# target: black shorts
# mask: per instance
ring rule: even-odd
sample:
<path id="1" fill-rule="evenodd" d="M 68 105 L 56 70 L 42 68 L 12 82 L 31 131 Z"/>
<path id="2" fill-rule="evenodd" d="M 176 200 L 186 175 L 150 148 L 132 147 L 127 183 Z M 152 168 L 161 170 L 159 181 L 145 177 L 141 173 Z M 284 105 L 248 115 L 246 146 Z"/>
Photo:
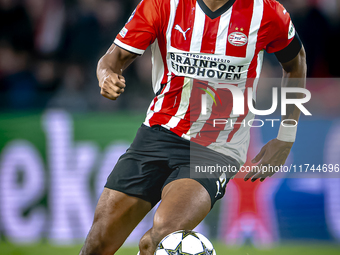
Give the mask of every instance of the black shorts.
<path id="1" fill-rule="evenodd" d="M 126 152 L 121 156 L 107 180 L 105 187 L 111 189 L 119 191 L 132 196 L 138 197 L 151 203 L 153 208 L 161 198 L 162 189 L 169 183 L 178 179 L 189 178 L 194 179 L 200 183 L 210 194 L 212 208 L 216 201 L 224 196 L 226 185 L 232 175 L 218 171 L 212 173 L 204 172 L 204 166 L 233 166 L 234 169 L 239 169 L 239 164 L 235 159 L 214 151 L 198 144 L 191 142 L 158 125 L 151 127 L 152 128 L 142 125 L 139 129 L 133 142 Z M 198 172 L 196 166 L 198 166 L 202 173 Z"/>

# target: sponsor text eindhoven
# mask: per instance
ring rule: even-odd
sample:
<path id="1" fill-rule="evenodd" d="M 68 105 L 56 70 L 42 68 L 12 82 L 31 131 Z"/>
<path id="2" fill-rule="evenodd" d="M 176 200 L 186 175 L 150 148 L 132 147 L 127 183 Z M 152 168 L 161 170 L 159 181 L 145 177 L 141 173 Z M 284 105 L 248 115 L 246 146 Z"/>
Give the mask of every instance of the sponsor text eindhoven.
<path id="1" fill-rule="evenodd" d="M 244 65 L 228 65 L 228 60 L 220 58 L 201 55 L 190 54 L 184 54 L 178 55 L 179 54 L 170 53 L 171 63 L 173 69 L 179 73 L 192 75 L 196 75 L 197 77 L 214 78 L 228 80 L 240 80 Z M 200 59 L 194 58 L 190 58 L 190 55 L 193 57 L 197 57 Z"/>

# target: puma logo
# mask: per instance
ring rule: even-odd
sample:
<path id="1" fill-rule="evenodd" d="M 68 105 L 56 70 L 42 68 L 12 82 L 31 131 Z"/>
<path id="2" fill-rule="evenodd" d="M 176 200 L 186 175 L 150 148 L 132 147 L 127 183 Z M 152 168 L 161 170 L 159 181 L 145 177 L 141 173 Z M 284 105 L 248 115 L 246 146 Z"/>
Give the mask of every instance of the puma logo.
<path id="1" fill-rule="evenodd" d="M 186 33 L 191 29 L 189 28 L 184 32 L 182 28 L 177 24 L 176 26 L 175 24 L 175 29 L 179 31 L 181 34 L 182 32 L 182 34 L 184 38 L 185 41 L 186 39 Z"/>
<path id="2" fill-rule="evenodd" d="M 220 188 L 220 183 L 221 182 L 217 181 L 216 180 L 217 190 L 215 197 L 216 198 L 219 196 L 217 195 L 222 195 L 221 191 L 220 190 L 221 186 Z"/>

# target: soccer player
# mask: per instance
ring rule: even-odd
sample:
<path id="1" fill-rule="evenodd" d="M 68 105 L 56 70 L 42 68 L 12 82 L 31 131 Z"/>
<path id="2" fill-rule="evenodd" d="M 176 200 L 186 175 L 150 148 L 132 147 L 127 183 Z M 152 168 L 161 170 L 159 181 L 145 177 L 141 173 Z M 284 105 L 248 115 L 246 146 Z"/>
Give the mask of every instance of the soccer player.
<path id="1" fill-rule="evenodd" d="M 149 255 L 153 254 L 159 241 L 169 233 L 182 229 L 192 229 L 203 220 L 217 200 L 223 197 L 227 183 L 234 173 L 229 173 L 207 176 L 195 176 L 192 166 L 207 166 L 211 165 L 230 166 L 237 170 L 245 162 L 249 141 L 249 126 L 240 124 L 255 118 L 245 103 L 244 114 L 233 114 L 233 86 L 247 98 L 248 88 L 252 88 L 254 99 L 263 59 L 263 52 L 275 53 L 283 69 L 282 87 L 304 87 L 306 71 L 305 52 L 288 14 L 284 7 L 274 0 L 143 0 L 139 4 L 106 53 L 98 63 L 97 74 L 102 96 L 115 101 L 124 91 L 126 86 L 122 72 L 137 56 L 142 55 L 146 48 L 151 45 L 153 66 L 152 73 L 153 87 L 155 95 L 147 112 L 146 118 L 129 149 L 120 158 L 108 179 L 95 211 L 94 221 L 80 254 L 85 255 L 95 254 L 108 255 L 116 252 L 136 226 L 159 200 L 161 202 L 154 216 L 153 226 L 140 240 L 139 247 L 141 255 Z M 252 161 L 261 165 L 279 166 L 284 164 L 295 139 L 296 127 L 280 127 L 278 137 L 268 142 Z M 262 181 L 273 173 L 259 171 L 247 173 L 245 179 L 254 181 L 258 179 Z M 293 119 L 298 122 L 300 111 L 295 105 L 290 105 L 283 119 Z M 213 125 L 212 120 L 224 118 L 235 125 Z M 295 97 L 302 97 L 296 93 Z"/>

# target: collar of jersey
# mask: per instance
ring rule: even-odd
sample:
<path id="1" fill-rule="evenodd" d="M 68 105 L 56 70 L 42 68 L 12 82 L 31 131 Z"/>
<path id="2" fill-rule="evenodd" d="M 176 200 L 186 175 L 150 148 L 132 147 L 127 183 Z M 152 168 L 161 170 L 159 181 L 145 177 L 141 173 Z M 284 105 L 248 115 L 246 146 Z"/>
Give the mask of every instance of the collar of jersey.
<path id="1" fill-rule="evenodd" d="M 214 12 L 210 10 L 204 2 L 203 0 L 197 0 L 198 3 L 203 11 L 210 19 L 214 19 L 220 16 L 224 13 L 233 5 L 236 0 L 230 0 L 225 4 L 221 7 L 215 11 Z"/>

